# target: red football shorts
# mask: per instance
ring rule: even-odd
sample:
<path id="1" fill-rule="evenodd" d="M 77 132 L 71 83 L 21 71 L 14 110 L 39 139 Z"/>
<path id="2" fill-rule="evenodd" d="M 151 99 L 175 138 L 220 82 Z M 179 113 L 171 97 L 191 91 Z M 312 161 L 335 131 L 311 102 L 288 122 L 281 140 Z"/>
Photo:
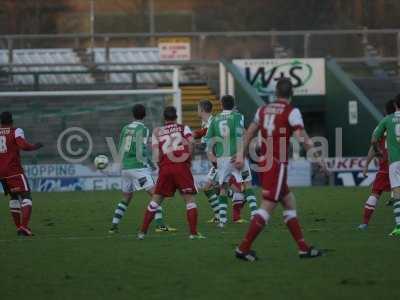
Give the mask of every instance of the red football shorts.
<path id="1" fill-rule="evenodd" d="M 273 160 L 272 165 L 270 169 L 264 172 L 260 172 L 261 185 L 263 190 L 262 193 L 263 199 L 270 201 L 277 202 L 287 195 L 288 195 L 290 191 L 287 182 L 287 165 L 288 164 Z"/>
<path id="2" fill-rule="evenodd" d="M 189 164 L 185 163 L 176 163 L 174 164 L 169 164 L 161 166 L 159 172 L 159 177 L 158 177 L 155 189 L 155 194 L 160 195 L 164 197 L 173 197 L 177 189 L 182 194 L 196 194 L 198 190 L 196 190 L 192 173 Z"/>
<path id="3" fill-rule="evenodd" d="M 384 192 L 389 192 L 391 191 L 391 187 L 389 177 L 389 173 L 383 172 L 377 172 L 377 173 L 372 186 L 372 193 L 379 195 L 380 195 Z"/>
<path id="4" fill-rule="evenodd" d="M 31 190 L 30 189 L 27 178 L 24 174 L 18 174 L 16 175 L 10 176 L 2 178 L 1 180 L 3 184 L 6 194 L 11 193 L 15 193 L 28 192 Z"/>

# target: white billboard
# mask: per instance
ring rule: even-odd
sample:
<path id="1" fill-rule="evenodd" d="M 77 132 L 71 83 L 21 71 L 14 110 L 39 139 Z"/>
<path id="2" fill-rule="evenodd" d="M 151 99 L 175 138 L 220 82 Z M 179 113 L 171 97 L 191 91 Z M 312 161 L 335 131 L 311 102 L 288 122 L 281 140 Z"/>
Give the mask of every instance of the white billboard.
<path id="1" fill-rule="evenodd" d="M 260 96 L 269 96 L 274 94 L 277 80 L 283 77 L 290 78 L 295 88 L 293 93 L 296 95 L 326 95 L 325 68 L 325 60 L 321 58 L 304 59 L 296 58 L 292 59 L 237 59 L 233 61 L 247 81 L 256 89 Z"/>

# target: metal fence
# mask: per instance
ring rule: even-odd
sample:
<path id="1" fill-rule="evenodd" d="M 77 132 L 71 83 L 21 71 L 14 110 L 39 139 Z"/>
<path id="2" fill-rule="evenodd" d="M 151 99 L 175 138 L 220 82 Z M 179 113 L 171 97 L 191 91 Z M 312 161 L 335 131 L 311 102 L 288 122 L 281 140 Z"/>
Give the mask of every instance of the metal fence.
<path id="1" fill-rule="evenodd" d="M 67 47 L 77 49 L 95 47 L 103 47 L 107 50 L 111 47 L 142 47 L 157 46 L 157 39 L 163 37 L 187 37 L 191 39 L 193 59 L 214 60 L 223 58 L 270 57 L 333 57 L 340 63 L 359 63 L 366 62 L 372 58 L 383 63 L 395 63 L 400 67 L 400 29 L 385 29 L 379 30 L 361 29 L 359 30 L 331 30 L 309 31 L 256 31 L 234 32 L 190 32 L 146 33 L 96 34 L 79 33 L 75 34 L 15 35 L 0 36 L 0 46 L 9 50 L 11 59 L 13 49 L 24 48 L 52 48 Z"/>

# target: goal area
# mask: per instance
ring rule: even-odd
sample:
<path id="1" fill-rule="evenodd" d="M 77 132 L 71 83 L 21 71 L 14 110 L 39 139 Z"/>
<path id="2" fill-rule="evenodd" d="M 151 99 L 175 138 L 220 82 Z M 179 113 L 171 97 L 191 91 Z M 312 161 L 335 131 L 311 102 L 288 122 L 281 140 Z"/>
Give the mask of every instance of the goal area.
<path id="1" fill-rule="evenodd" d="M 82 132 L 87 133 L 92 140 L 92 149 L 88 149 L 90 143 L 84 138 L 74 140 L 71 146 L 72 152 L 76 152 L 78 157 L 80 151 L 91 150 L 89 155 L 81 163 L 87 163 L 98 154 L 109 154 L 110 150 L 106 138 L 114 140 L 114 145 L 118 145 L 119 134 L 122 127 L 132 121 L 132 106 L 141 102 L 146 108 L 146 116 L 144 123 L 151 129 L 162 124 L 164 107 L 171 104 L 177 108 L 178 116 L 178 122 L 182 120 L 181 92 L 176 79 L 171 88 L 124 90 L 96 90 L 32 91 L 26 91 L 0 92 L 1 111 L 10 111 L 13 115 L 15 127 L 19 127 L 23 129 L 28 140 L 34 142 L 42 142 L 45 146 L 41 151 L 24 154 L 24 163 L 30 164 L 59 163 L 65 162 L 59 151 L 57 143 L 60 135 L 72 128 L 80 128 Z"/>

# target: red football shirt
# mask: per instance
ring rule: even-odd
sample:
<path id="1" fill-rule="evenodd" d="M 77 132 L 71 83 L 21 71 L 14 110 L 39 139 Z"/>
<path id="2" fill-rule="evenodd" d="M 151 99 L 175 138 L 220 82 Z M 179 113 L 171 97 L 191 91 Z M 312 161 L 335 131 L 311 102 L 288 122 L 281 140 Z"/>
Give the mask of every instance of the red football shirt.
<path id="1" fill-rule="evenodd" d="M 261 154 L 263 155 L 272 156 L 274 159 L 287 164 L 288 158 L 289 144 L 291 136 L 295 130 L 304 128 L 304 125 L 301 113 L 299 109 L 295 108 L 289 103 L 285 101 L 279 100 L 272 103 L 262 106 L 257 110 L 254 121 L 258 126 L 260 131 L 262 140 L 261 149 Z"/>
<path id="2" fill-rule="evenodd" d="M 3 178 L 23 173 L 23 168 L 21 162 L 20 154 L 20 150 L 30 151 L 35 150 L 38 148 L 36 146 L 29 143 L 25 140 L 24 131 L 20 128 L 4 127 L 0 127 L 0 178 Z"/>
<path id="3" fill-rule="evenodd" d="M 191 156 L 189 144 L 193 141 L 193 136 L 191 131 L 189 127 L 185 125 L 180 124 L 171 122 L 167 122 L 164 126 L 156 128 L 153 132 L 152 139 L 152 148 L 158 148 L 159 152 L 159 166 L 169 164 L 188 162 L 191 160 Z"/>

